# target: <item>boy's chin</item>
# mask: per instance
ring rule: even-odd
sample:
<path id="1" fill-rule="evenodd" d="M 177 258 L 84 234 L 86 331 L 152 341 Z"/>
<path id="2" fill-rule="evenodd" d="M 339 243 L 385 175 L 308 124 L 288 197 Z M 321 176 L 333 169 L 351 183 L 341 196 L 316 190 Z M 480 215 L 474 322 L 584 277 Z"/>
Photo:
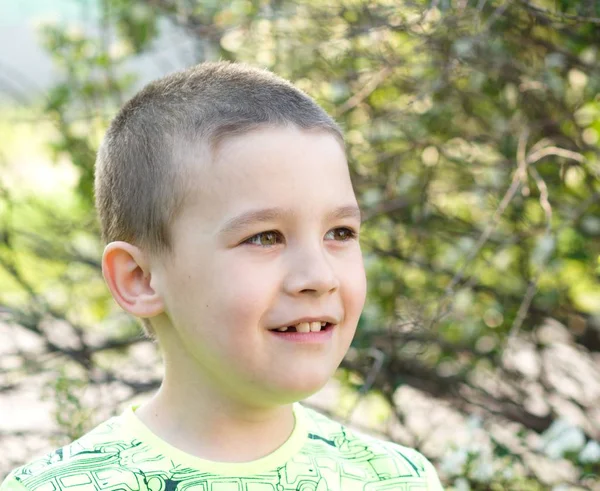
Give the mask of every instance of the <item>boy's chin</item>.
<path id="1" fill-rule="evenodd" d="M 305 375 L 301 377 L 289 377 L 283 381 L 279 381 L 273 389 L 277 394 L 278 404 L 288 404 L 300 401 L 313 395 L 324 387 L 331 377 L 330 373 L 319 375 L 315 374 Z"/>

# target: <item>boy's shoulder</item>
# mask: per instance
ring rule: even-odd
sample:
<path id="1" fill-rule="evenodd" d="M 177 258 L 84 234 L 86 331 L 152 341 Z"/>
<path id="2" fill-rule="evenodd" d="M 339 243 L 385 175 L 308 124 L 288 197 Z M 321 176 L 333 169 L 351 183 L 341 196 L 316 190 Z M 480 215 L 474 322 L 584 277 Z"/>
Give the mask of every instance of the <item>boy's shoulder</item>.
<path id="1" fill-rule="evenodd" d="M 309 440 L 322 442 L 327 445 L 314 446 L 329 450 L 330 454 L 351 464 L 353 463 L 373 471 L 382 477 L 403 476 L 425 477 L 431 482 L 438 482 L 437 474 L 429 460 L 416 450 L 396 443 L 379 439 L 348 427 L 316 411 L 306 408 L 304 410 L 310 422 L 308 434 Z M 431 489 L 441 489 L 441 487 L 431 487 Z"/>
<path id="2" fill-rule="evenodd" d="M 97 479 L 92 471 L 103 467 L 108 464 L 107 459 L 119 452 L 136 445 L 136 442 L 125 437 L 126 430 L 122 416 L 111 418 L 76 440 L 26 464 L 13 470 L 0 487 L 0 491 L 21 491 L 25 489 L 35 489 L 41 491 L 55 491 L 75 486 L 79 489 L 88 485 L 88 489 L 101 489 L 94 483 Z"/>

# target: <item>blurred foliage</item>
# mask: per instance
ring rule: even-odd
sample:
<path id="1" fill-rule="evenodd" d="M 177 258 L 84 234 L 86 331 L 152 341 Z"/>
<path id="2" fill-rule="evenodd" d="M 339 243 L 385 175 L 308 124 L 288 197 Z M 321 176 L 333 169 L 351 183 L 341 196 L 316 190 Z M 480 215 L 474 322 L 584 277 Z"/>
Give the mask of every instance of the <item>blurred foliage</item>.
<path id="1" fill-rule="evenodd" d="M 102 0 L 98 31 L 86 32 L 54 23 L 41 27 L 41 39 L 63 77 L 47 94 L 43 113 L 57 128 L 49 143 L 55 159 L 67 158 L 79 172 L 76 193 L 68 207 L 4 192 L 0 200 L 0 300 L 8 323 L 43 340 L 42 351 L 56 355 L 48 359 L 21 353 L 22 365 L 9 369 L 0 366 L 8 388 L 16 374 L 56 370 L 66 362 L 87 370 L 88 385 L 117 384 L 127 389 L 122 400 L 157 387 L 158 379 L 114 369 L 129 347 L 144 343 L 132 320 L 119 313 L 102 284 L 99 268 L 100 246 L 93 208 L 93 167 L 96 148 L 109 121 L 137 84 L 131 61 L 152 54 L 165 30 L 182 30 L 193 42 L 198 62 L 207 59 L 239 60 L 266 67 L 289 79 L 318 100 L 344 126 L 353 181 L 364 214 L 363 247 L 369 278 L 369 298 L 354 345 L 338 377 L 362 399 L 367 392 L 376 395 L 402 428 L 389 436 L 420 448 L 439 464 L 444 482 L 456 489 L 543 489 L 562 483 L 568 489 L 589 489 L 599 485 L 600 393 L 598 385 L 600 338 L 600 3 L 594 1 L 344 0 L 291 2 L 286 0 L 182 1 L 166 0 Z M 437 435 L 411 435 L 411 403 L 398 395 L 407 387 L 426 395 L 433 404 L 461 417 L 466 432 L 486 439 L 455 447 L 428 445 Z M 59 399 L 75 404 L 65 375 L 56 379 Z M 87 428 L 70 421 L 69 437 Z M 553 477 L 540 462 L 563 470 Z M 500 430 L 508 425 L 514 438 L 504 438 Z M 342 404 L 348 415 L 357 407 L 352 402 Z"/>

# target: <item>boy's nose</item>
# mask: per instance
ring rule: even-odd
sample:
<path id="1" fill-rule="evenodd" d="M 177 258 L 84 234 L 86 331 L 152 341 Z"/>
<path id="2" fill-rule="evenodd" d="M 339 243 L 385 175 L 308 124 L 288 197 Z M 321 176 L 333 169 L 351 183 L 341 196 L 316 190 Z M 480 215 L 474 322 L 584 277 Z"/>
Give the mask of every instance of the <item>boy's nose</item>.
<path id="1" fill-rule="evenodd" d="M 288 272 L 284 284 L 286 292 L 293 295 L 301 293 L 312 293 L 316 295 L 320 295 L 337 290 L 339 287 L 339 279 L 331 263 L 331 260 L 321 248 L 305 249 L 291 256 L 288 266 Z"/>

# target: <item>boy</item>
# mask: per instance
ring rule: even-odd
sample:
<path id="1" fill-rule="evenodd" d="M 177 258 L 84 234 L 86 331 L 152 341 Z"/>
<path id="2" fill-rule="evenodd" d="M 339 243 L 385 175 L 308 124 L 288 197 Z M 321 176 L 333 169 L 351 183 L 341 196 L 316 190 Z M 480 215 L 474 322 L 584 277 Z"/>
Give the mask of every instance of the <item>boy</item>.
<path id="1" fill-rule="evenodd" d="M 338 126 L 313 100 L 287 82 L 270 73 L 240 64 L 206 63 L 149 84 L 121 109 L 108 131 L 98 154 L 96 173 L 96 201 L 106 247 L 103 257 L 103 273 L 113 297 L 124 310 L 142 319 L 148 333 L 155 337 L 164 358 L 165 376 L 158 394 L 140 407 L 132 407 L 66 447 L 12 472 L 0 491 L 33 491 L 86 490 L 215 491 L 438 490 L 442 488 L 431 464 L 415 450 L 363 436 L 296 403 L 320 389 L 337 368 L 351 343 L 365 299 L 366 282 L 358 239 L 360 215 L 347 168 L 342 134 Z"/>

